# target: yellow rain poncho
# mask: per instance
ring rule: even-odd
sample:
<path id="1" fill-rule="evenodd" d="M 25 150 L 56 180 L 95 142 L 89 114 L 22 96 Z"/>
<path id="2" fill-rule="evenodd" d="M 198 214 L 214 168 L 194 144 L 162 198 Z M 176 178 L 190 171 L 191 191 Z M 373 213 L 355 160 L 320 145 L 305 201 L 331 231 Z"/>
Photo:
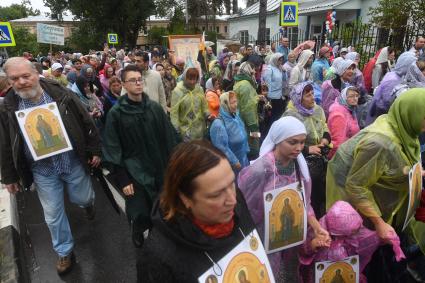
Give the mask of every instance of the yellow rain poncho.
<path id="1" fill-rule="evenodd" d="M 180 81 L 172 93 L 170 118 L 172 123 L 184 141 L 197 139 L 201 139 L 205 136 L 206 130 L 206 120 L 209 115 L 208 106 L 204 93 L 201 87 L 197 84 L 193 90 L 186 88 L 183 81 Z"/>
<path id="2" fill-rule="evenodd" d="M 393 226 L 397 232 L 401 230 L 406 214 L 408 202 L 408 177 L 407 173 L 413 165 L 420 161 L 420 148 L 418 137 L 422 130 L 425 117 L 425 89 L 410 89 L 395 101 L 387 115 L 382 115 L 370 126 L 364 129 L 352 138 L 340 146 L 334 157 L 328 164 L 326 200 L 327 209 L 338 200 L 344 200 L 350 202 L 364 217 L 381 217 L 385 221 Z M 414 235 L 422 250 L 425 251 L 425 224 L 417 222 L 413 219 L 410 224 Z"/>

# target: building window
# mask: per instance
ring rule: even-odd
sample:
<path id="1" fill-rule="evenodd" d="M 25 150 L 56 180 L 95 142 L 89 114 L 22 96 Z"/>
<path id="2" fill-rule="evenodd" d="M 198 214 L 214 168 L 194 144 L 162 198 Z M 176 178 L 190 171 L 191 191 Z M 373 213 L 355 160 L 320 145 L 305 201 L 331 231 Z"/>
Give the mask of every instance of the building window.
<path id="1" fill-rule="evenodd" d="M 216 33 L 219 33 L 220 31 L 219 26 L 216 26 Z"/>
<path id="2" fill-rule="evenodd" d="M 248 30 L 244 30 L 239 32 L 240 34 L 240 43 L 243 45 L 247 45 L 249 42 L 249 35 Z"/>
<path id="3" fill-rule="evenodd" d="M 320 35 L 322 32 L 322 26 L 320 25 L 311 25 L 311 35 Z"/>
<path id="4" fill-rule="evenodd" d="M 224 32 L 227 33 L 228 33 L 228 27 L 226 26 L 224 26 Z"/>

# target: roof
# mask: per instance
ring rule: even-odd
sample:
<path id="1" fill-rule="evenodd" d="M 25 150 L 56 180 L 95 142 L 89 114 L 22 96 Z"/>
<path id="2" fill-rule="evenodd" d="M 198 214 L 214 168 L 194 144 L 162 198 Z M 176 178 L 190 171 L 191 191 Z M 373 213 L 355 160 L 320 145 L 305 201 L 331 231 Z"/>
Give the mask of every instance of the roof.
<path id="1" fill-rule="evenodd" d="M 299 14 L 304 14 L 313 12 L 317 11 L 328 10 L 336 7 L 349 1 L 350 0 L 299 0 Z M 250 6 L 243 10 L 240 14 L 236 14 L 230 17 L 230 19 L 235 18 L 249 16 L 258 15 L 259 11 L 259 1 L 254 4 Z M 281 0 L 267 0 L 267 13 L 274 12 L 280 8 Z"/>
<path id="2" fill-rule="evenodd" d="M 57 19 L 53 19 L 49 16 L 38 15 L 36 16 L 31 16 L 24 18 L 12 20 L 9 22 L 58 22 L 58 20 Z M 79 21 L 79 19 L 74 19 L 75 16 L 73 15 L 66 15 L 65 13 L 62 17 L 62 21 L 67 22 Z"/>

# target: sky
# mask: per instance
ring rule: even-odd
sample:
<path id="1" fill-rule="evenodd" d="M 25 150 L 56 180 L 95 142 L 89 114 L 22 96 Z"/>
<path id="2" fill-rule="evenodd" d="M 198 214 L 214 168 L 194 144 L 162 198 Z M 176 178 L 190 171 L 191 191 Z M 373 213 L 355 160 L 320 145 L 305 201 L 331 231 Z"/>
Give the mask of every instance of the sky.
<path id="1" fill-rule="evenodd" d="M 38 9 L 43 13 L 45 12 L 50 13 L 50 9 L 44 6 L 43 0 L 30 0 L 31 4 L 34 9 Z M 20 4 L 21 2 L 21 0 L 1 0 L 1 6 L 8 6 L 12 4 Z M 244 8 L 245 8 L 246 4 L 246 1 L 244 0 L 238 0 L 238 3 L 239 7 Z"/>

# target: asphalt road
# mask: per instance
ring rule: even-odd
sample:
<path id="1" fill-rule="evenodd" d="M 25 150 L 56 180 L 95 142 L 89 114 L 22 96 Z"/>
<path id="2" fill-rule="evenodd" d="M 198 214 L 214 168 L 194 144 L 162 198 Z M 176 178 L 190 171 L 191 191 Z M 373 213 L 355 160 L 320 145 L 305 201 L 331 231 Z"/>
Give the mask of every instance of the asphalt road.
<path id="1" fill-rule="evenodd" d="M 49 231 L 45 223 L 41 205 L 36 192 L 25 192 L 23 200 L 18 204 L 21 211 L 21 219 L 25 231 L 21 231 L 24 241 L 24 245 L 27 268 L 31 282 L 43 283 L 54 282 L 136 282 L 136 263 L 137 249 L 132 245 L 129 226 L 125 214 L 118 215 L 112 207 L 98 183 L 94 181 L 96 196 L 96 218 L 91 222 L 84 217 L 84 210 L 66 200 L 66 209 L 75 243 L 74 252 L 76 256 L 76 264 L 70 273 L 61 277 L 57 275 L 55 266 L 57 260 L 57 256 L 53 249 Z"/>

